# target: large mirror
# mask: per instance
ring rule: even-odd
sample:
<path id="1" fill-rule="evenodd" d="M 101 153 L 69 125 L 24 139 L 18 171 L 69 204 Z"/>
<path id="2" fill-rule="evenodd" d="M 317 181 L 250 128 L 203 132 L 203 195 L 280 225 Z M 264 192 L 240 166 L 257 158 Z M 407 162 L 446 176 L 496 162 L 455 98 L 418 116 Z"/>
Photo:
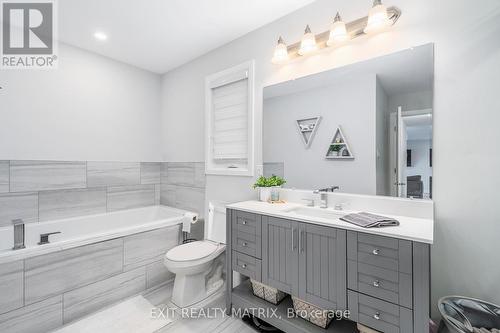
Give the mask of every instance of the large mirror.
<path id="1" fill-rule="evenodd" d="M 264 175 L 269 176 L 273 174 L 284 177 L 287 181 L 285 187 L 301 189 L 319 189 L 338 185 L 341 192 L 432 199 L 432 138 L 434 61 L 432 44 L 427 44 L 381 57 L 270 86 L 264 88 L 263 146 Z"/>

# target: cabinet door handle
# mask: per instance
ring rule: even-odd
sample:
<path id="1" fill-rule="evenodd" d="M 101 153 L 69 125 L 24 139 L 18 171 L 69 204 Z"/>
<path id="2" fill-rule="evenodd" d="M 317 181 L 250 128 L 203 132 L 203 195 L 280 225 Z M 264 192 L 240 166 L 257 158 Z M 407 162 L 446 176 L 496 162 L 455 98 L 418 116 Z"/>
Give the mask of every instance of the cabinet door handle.
<path id="1" fill-rule="evenodd" d="M 375 249 L 371 252 L 375 255 L 379 255 L 380 254 L 380 250 L 379 249 Z"/>
<path id="2" fill-rule="evenodd" d="M 301 252 L 301 231 L 299 228 L 298 235 L 298 244 L 299 252 Z"/>
<path id="3" fill-rule="evenodd" d="M 373 282 L 373 286 L 376 287 L 380 287 L 380 282 L 377 280 Z"/>
<path id="4" fill-rule="evenodd" d="M 295 249 L 295 228 L 292 228 L 291 237 L 292 235 L 292 243 L 291 241 L 292 245 L 291 247 L 292 253 Z"/>
<path id="5" fill-rule="evenodd" d="M 247 223 L 247 221 L 243 220 L 242 223 L 242 225 L 246 225 Z"/>
<path id="6" fill-rule="evenodd" d="M 243 242 L 242 245 L 243 247 L 247 247 L 248 245 L 248 243 L 247 242 Z"/>
<path id="7" fill-rule="evenodd" d="M 247 265 L 246 264 L 242 264 L 241 267 L 245 269 L 247 268 Z"/>
<path id="8" fill-rule="evenodd" d="M 380 313 L 378 312 L 374 314 L 373 317 L 374 319 L 379 320 L 380 320 Z"/>
<path id="9" fill-rule="evenodd" d="M 299 230 L 299 252 L 302 253 L 304 252 L 304 242 L 305 240 L 303 238 L 303 234 L 304 234 L 300 228 Z"/>

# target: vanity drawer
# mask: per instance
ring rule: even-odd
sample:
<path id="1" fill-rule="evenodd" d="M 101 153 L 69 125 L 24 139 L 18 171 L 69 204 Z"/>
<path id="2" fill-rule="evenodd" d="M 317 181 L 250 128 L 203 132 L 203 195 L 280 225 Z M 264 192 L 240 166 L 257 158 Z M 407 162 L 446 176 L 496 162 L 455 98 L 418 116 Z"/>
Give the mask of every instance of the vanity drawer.
<path id="1" fill-rule="evenodd" d="M 366 264 L 348 260 L 348 288 L 353 290 L 397 304 L 408 308 L 412 308 L 412 275 L 390 270 Z"/>
<path id="2" fill-rule="evenodd" d="M 251 234 L 243 232 L 237 230 L 232 233 L 232 249 L 237 251 L 261 259 L 261 237 L 259 237 L 255 234 Z"/>
<path id="3" fill-rule="evenodd" d="M 261 260 L 255 258 L 232 250 L 232 269 L 248 277 L 261 282 Z"/>
<path id="4" fill-rule="evenodd" d="M 394 271 L 410 274 L 412 273 L 412 246 L 410 241 L 387 237 L 349 231 L 347 237 L 347 255 L 349 260 L 355 261 Z"/>
<path id="5" fill-rule="evenodd" d="M 413 321 L 412 310 L 384 301 L 352 291 L 348 291 L 348 306 L 350 313 L 350 320 L 354 321 L 384 333 L 413 333 Z"/>
<path id="6" fill-rule="evenodd" d="M 232 227 L 233 233 L 239 231 L 258 236 L 259 238 L 261 235 L 261 216 L 256 214 L 239 211 L 233 211 L 232 220 Z"/>

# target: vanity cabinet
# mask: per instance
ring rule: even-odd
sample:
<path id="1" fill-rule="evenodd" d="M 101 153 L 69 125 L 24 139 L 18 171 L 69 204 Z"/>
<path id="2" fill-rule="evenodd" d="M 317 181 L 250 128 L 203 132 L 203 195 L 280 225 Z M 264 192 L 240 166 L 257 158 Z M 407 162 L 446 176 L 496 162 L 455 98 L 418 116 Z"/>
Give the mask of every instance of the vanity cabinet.
<path id="1" fill-rule="evenodd" d="M 389 333 L 415 333 L 428 332 L 429 310 L 429 245 L 405 240 L 287 219 L 228 209 L 227 214 L 228 238 L 228 279 L 232 279 L 232 272 L 234 271 L 325 309 L 350 311 L 349 321 L 358 322 L 379 331 Z M 252 296 L 248 286 L 234 288 L 228 282 L 228 309 L 235 305 L 240 308 L 261 307 L 264 303 Z M 287 320 L 274 322 L 271 317 L 270 323 L 287 332 L 320 332 L 324 331 L 304 321 L 295 322 L 290 326 Z M 327 332 L 353 332 L 347 321 L 333 323 Z M 290 307 L 292 302 L 285 300 L 279 307 Z M 269 303 L 268 307 L 275 306 Z"/>

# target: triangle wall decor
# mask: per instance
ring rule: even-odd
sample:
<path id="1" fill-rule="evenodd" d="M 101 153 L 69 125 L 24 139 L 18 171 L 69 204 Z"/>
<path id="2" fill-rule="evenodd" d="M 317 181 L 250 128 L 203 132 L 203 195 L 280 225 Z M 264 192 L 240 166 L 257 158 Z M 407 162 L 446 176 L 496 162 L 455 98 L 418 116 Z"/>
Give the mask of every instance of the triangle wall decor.
<path id="1" fill-rule="evenodd" d="M 299 131 L 300 136 L 303 142 L 306 149 L 309 148 L 313 140 L 318 127 L 321 120 L 321 116 L 307 118 L 296 120 L 297 127 Z"/>
<path id="2" fill-rule="evenodd" d="M 326 159 L 354 159 L 354 157 L 347 141 L 342 131 L 340 126 L 338 126 L 326 153 Z"/>

